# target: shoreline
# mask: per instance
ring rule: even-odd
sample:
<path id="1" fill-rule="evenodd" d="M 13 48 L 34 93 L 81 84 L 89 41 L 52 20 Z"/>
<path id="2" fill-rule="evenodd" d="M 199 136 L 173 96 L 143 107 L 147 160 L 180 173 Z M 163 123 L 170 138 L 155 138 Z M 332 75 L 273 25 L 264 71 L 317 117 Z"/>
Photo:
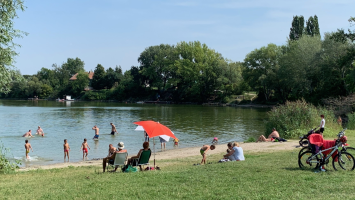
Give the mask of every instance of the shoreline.
<path id="1" fill-rule="evenodd" d="M 287 142 L 279 143 L 270 142 L 250 143 L 238 143 L 243 148 L 244 154 L 251 153 L 263 152 L 282 151 L 295 149 L 299 145 L 297 140 L 288 140 Z M 155 161 L 163 160 L 176 159 L 197 156 L 201 156 L 199 151 L 201 147 L 187 147 L 185 148 L 179 148 L 162 151 L 157 151 L 155 154 Z M 74 167 L 89 166 L 102 166 L 102 158 L 100 159 L 90 160 L 86 161 L 74 162 L 67 162 L 45 165 L 35 165 L 28 167 L 22 167 L 17 171 L 27 171 L 40 169 L 47 170 L 45 169 L 65 168 L 70 166 Z M 226 151 L 227 147 L 227 143 L 223 143 L 225 144 L 220 144 L 216 145 L 216 150 L 209 150 L 206 155 L 221 154 L 221 160 Z M 152 153 L 150 160 L 151 163 L 153 163 L 154 155 Z M 129 157 L 136 155 L 134 154 L 130 154 Z M 200 162 L 200 157 L 197 161 Z"/>

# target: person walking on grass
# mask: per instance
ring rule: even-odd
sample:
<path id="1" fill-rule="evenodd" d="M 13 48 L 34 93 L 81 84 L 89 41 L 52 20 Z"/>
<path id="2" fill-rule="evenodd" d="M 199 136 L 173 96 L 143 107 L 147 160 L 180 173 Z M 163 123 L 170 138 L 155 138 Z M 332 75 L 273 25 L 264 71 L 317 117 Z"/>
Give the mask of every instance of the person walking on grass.
<path id="1" fill-rule="evenodd" d="M 320 115 L 321 119 L 320 126 L 319 127 L 320 129 L 319 130 L 321 135 L 323 136 L 324 129 L 325 125 L 325 122 L 324 115 Z"/>
<path id="2" fill-rule="evenodd" d="M 210 145 L 212 146 L 207 145 L 203 145 L 203 146 L 200 150 L 200 154 L 201 154 L 203 158 L 202 157 L 201 165 L 204 164 L 206 164 L 206 152 L 209 150 L 213 150 L 215 149 L 215 145 Z"/>
<path id="3" fill-rule="evenodd" d="M 87 142 L 87 140 L 85 137 L 83 144 L 82 142 L 81 149 L 79 149 L 83 151 L 83 161 L 85 157 L 87 160 L 88 153 L 88 147 L 90 150 L 90 148 Z"/>
<path id="4" fill-rule="evenodd" d="M 64 163 L 66 159 L 67 156 L 68 158 L 68 163 L 69 161 L 69 154 L 70 148 L 68 142 L 67 144 L 67 139 L 64 139 L 64 145 L 63 143 L 64 151 Z"/>

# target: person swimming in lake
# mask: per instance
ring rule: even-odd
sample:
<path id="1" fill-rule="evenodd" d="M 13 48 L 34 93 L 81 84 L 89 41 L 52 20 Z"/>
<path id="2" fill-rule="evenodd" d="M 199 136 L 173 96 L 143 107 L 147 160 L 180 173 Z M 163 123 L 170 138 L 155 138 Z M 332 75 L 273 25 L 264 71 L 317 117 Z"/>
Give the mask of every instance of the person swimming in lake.
<path id="1" fill-rule="evenodd" d="M 207 145 L 203 145 L 203 146 L 200 150 L 200 154 L 201 154 L 203 158 L 202 157 L 201 165 L 204 164 L 206 164 L 206 152 L 209 150 L 213 150 L 215 149 L 215 145 L 210 145 L 212 146 Z"/>
<path id="2" fill-rule="evenodd" d="M 43 130 L 39 125 L 38 128 L 36 132 L 36 134 L 41 135 L 43 138 L 44 134 Z"/>
<path id="3" fill-rule="evenodd" d="M 25 133 L 22 137 L 33 137 L 32 132 L 31 134 L 31 130 L 29 130 L 29 131 Z"/>

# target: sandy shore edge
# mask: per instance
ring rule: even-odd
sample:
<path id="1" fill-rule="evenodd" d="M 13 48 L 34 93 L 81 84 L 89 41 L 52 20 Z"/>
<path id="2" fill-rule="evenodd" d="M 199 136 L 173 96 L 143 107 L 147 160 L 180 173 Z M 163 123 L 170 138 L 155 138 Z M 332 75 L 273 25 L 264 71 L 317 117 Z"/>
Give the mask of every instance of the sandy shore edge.
<path id="1" fill-rule="evenodd" d="M 289 140 L 289 141 L 281 143 L 268 142 L 256 143 L 239 143 L 243 149 L 245 154 L 252 152 L 266 152 L 279 151 L 290 150 L 295 149 L 298 145 L 298 141 L 293 140 Z M 182 158 L 201 155 L 199 151 L 201 147 L 189 147 L 185 148 L 179 148 L 163 151 L 156 151 L 155 158 L 157 161 L 167 159 L 173 159 Z M 71 166 L 75 167 L 84 166 L 91 166 L 102 165 L 102 159 L 98 160 L 92 160 L 77 162 L 71 162 L 59 163 L 48 165 L 35 165 L 33 166 L 20 168 L 19 171 L 26 171 L 40 169 L 46 169 L 65 168 Z M 222 155 L 226 153 L 227 144 L 220 144 L 216 145 L 216 149 L 212 151 L 208 151 L 208 155 L 216 154 L 220 154 L 222 159 Z M 153 157 L 152 154 L 151 161 Z"/>

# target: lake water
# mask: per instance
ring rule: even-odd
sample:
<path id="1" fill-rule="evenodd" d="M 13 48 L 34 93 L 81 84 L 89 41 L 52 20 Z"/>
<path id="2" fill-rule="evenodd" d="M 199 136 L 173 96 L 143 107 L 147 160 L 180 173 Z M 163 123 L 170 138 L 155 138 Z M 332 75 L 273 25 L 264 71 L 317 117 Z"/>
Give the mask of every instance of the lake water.
<path id="1" fill-rule="evenodd" d="M 158 121 L 171 129 L 179 139 L 179 148 L 197 146 L 211 143 L 213 137 L 218 137 L 220 143 L 232 141 L 244 141 L 251 136 L 255 137 L 264 133 L 266 114 L 269 109 L 229 107 L 210 107 L 198 105 L 162 105 L 140 104 L 124 104 L 108 102 L 66 102 L 44 101 L 18 101 L 0 100 L 0 139 L 4 146 L 10 149 L 11 155 L 15 158 L 22 160 L 22 166 L 50 164 L 63 162 L 63 140 L 67 139 L 71 149 L 70 154 L 71 162 L 76 162 L 82 160 L 81 144 L 84 138 L 88 138 L 88 143 L 91 148 L 89 152 L 89 159 L 107 157 L 108 145 L 112 142 L 116 147 L 118 142 L 122 141 L 130 154 L 136 154 L 142 146 L 144 141 L 143 132 L 133 130 L 137 127 L 133 122 L 145 120 L 151 120 Z M 29 154 L 31 158 L 28 162 L 25 158 L 24 139 L 29 139 L 34 151 Z M 94 132 L 92 128 L 96 124 L 100 129 L 100 141 L 93 141 Z M 110 122 L 115 124 L 119 134 L 114 136 L 110 135 L 111 129 Z M 38 126 L 41 126 L 45 134 L 45 138 L 35 135 Z M 30 129 L 36 137 L 32 138 L 20 137 Z M 161 151 L 159 138 L 155 138 L 156 150 Z M 167 149 L 174 149 L 172 139 L 167 144 Z"/>

